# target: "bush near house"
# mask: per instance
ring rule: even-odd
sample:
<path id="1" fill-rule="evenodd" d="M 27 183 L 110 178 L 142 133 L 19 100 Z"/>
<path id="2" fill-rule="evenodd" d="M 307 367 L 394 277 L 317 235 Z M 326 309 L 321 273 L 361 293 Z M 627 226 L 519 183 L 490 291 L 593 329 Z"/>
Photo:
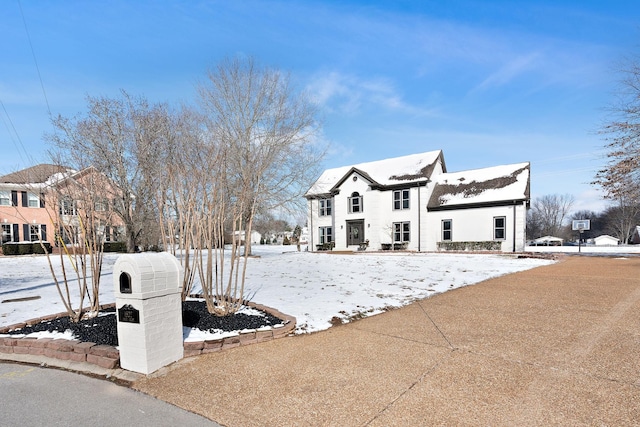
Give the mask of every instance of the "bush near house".
<path id="1" fill-rule="evenodd" d="M 446 251 L 501 251 L 501 241 L 473 241 L 471 242 L 438 242 L 438 249 Z"/>
<path id="2" fill-rule="evenodd" d="M 21 242 L 17 243 L 5 243 L 2 247 L 2 251 L 5 256 L 19 255 L 40 254 L 44 254 L 46 249 L 47 253 L 52 253 L 52 245 L 48 242 L 44 242 L 41 246 L 41 242 Z M 44 250 L 42 246 L 42 245 L 44 245 Z"/>
<path id="3" fill-rule="evenodd" d="M 106 252 L 105 253 L 109 252 L 126 253 L 127 251 L 127 247 L 126 242 L 106 242 L 104 243 L 103 252 Z"/>

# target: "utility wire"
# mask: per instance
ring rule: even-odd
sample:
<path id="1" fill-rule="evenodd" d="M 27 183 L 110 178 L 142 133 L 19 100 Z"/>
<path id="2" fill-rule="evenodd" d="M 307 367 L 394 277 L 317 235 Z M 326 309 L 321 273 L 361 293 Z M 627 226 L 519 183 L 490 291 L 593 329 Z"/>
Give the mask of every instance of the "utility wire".
<path id="1" fill-rule="evenodd" d="M 31 40 L 26 21 L 21 4 L 20 0 L 18 0 L 18 3 L 26 33 L 29 44 L 35 65 L 38 75 L 41 87 L 43 93 L 47 108 L 48 114 L 51 119 L 52 115 L 45 89 L 36 57 Z"/>
<path id="2" fill-rule="evenodd" d="M 29 160 L 31 160 L 31 157 L 29 153 L 26 149 L 8 113 L 4 104 L 0 98 L 0 104 L 9 123 L 9 126 L 3 116 L 3 122 L 7 128 L 9 134 L 13 143 L 16 147 L 19 156 L 21 161 L 26 162 L 22 155 L 23 151 Z M 16 138 L 19 144 L 19 147 L 16 142 Z M 22 150 L 19 149 L 22 148 Z"/>

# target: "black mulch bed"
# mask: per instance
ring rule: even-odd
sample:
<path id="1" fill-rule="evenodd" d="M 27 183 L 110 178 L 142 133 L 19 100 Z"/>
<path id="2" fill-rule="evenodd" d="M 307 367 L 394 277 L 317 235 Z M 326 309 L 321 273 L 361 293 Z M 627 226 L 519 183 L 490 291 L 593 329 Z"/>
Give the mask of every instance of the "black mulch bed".
<path id="1" fill-rule="evenodd" d="M 117 322 L 114 308 L 101 311 L 101 316 L 74 323 L 67 317 L 60 318 L 25 327 L 19 330 L 8 332 L 9 335 L 26 334 L 43 331 L 56 332 L 73 331 L 74 338 L 82 342 L 92 342 L 96 344 L 118 346 L 117 331 Z M 282 320 L 267 313 L 260 316 L 247 315 L 243 313 L 219 317 L 212 315 L 208 312 L 204 301 L 190 301 L 183 302 L 183 326 L 198 329 L 202 331 L 208 331 L 221 330 L 225 332 L 239 331 L 246 329 L 254 329 L 282 324 Z"/>

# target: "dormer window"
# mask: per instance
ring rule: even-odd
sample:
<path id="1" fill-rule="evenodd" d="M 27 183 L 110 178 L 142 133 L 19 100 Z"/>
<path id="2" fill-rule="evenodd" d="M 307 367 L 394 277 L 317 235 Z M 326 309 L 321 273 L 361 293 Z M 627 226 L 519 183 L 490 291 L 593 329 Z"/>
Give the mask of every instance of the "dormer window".
<path id="1" fill-rule="evenodd" d="M 351 196 L 348 200 L 349 213 L 359 213 L 363 211 L 362 195 L 361 197 L 358 192 L 353 192 Z"/>

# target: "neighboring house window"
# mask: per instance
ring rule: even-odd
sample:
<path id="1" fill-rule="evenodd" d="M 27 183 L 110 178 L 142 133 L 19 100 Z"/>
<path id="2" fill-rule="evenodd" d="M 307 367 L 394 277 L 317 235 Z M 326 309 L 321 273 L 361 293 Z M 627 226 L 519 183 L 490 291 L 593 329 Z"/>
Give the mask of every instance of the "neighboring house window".
<path id="1" fill-rule="evenodd" d="M 40 197 L 36 194 L 32 193 L 28 193 L 28 207 L 33 208 L 39 208 L 40 206 Z"/>
<path id="2" fill-rule="evenodd" d="M 12 224 L 2 224 L 2 244 L 13 241 L 13 229 Z"/>
<path id="3" fill-rule="evenodd" d="M 319 231 L 320 244 L 329 243 L 333 241 L 332 236 L 332 227 L 321 227 L 320 226 Z"/>
<path id="4" fill-rule="evenodd" d="M 96 212 L 103 212 L 108 210 L 108 204 L 109 200 L 105 198 L 98 198 L 95 202 L 94 207 Z"/>
<path id="5" fill-rule="evenodd" d="M 32 242 L 41 240 L 41 225 L 37 224 L 36 225 L 32 224 L 33 225 L 29 225 L 29 241 L 33 241 Z"/>
<path id="6" fill-rule="evenodd" d="M 445 241 L 451 241 L 452 239 L 452 220 L 448 219 L 442 221 L 442 240 Z"/>
<path id="7" fill-rule="evenodd" d="M 506 217 L 494 217 L 494 240 L 504 240 L 506 237 Z"/>
<path id="8" fill-rule="evenodd" d="M 105 229 L 105 241 L 108 242 L 113 241 L 112 234 L 113 227 L 109 226 L 106 226 Z M 255 242 L 254 242 L 252 243 L 257 243 Z"/>
<path id="9" fill-rule="evenodd" d="M 10 206 L 12 205 L 11 198 L 11 193 L 10 191 L 0 190 L 0 205 L 5 206 Z"/>
<path id="10" fill-rule="evenodd" d="M 393 192 L 393 209 L 396 210 L 409 209 L 409 190 L 397 190 Z"/>
<path id="11" fill-rule="evenodd" d="M 361 197 L 358 192 L 354 192 L 349 198 L 348 203 L 349 209 L 349 213 L 359 213 L 363 211 L 362 195 Z"/>
<path id="12" fill-rule="evenodd" d="M 319 216 L 331 216 L 332 210 L 332 203 L 331 199 L 320 199 L 319 202 Z"/>
<path id="13" fill-rule="evenodd" d="M 66 226 L 64 227 L 60 227 L 58 232 L 60 237 L 65 244 L 77 244 L 79 241 L 79 231 L 77 226 Z"/>
<path id="14" fill-rule="evenodd" d="M 77 210 L 75 201 L 69 198 L 63 198 L 60 202 L 60 214 L 63 215 L 75 215 L 77 214 Z"/>
<path id="15" fill-rule="evenodd" d="M 410 242 L 410 222 L 398 222 L 393 224 L 394 236 L 394 242 Z"/>
<path id="16" fill-rule="evenodd" d="M 97 225 L 95 228 L 95 236 L 98 242 L 102 242 L 105 241 L 106 233 L 106 226 L 101 225 Z"/>

